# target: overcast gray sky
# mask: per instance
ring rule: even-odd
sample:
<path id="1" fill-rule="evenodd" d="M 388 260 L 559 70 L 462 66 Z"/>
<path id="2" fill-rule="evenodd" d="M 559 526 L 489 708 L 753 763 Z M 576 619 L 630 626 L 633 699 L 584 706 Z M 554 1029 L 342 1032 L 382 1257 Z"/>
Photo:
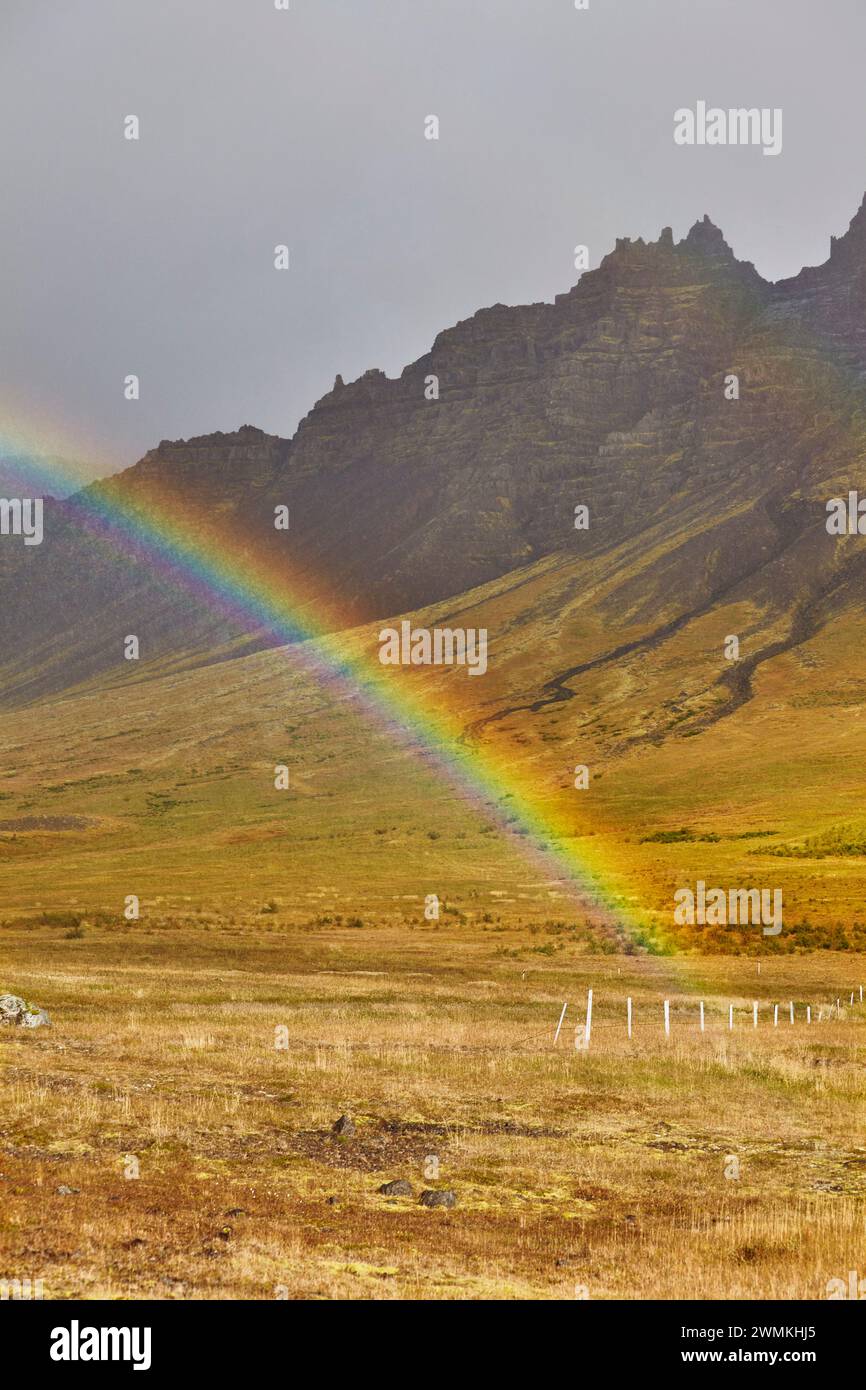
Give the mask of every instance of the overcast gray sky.
<path id="1" fill-rule="evenodd" d="M 84 461 L 95 472 L 125 466 L 161 439 L 253 424 L 287 435 L 339 373 L 348 381 L 374 365 L 393 375 L 430 346 L 437 332 L 487 304 L 548 300 L 574 282 L 573 247 L 586 242 L 595 267 L 618 235 L 653 237 L 668 223 L 678 238 L 706 211 L 721 226 L 737 254 L 774 280 L 827 258 L 830 235 L 844 232 L 866 188 L 866 90 L 862 75 L 866 27 L 865 0 L 592 0 L 584 13 L 570 0 L 292 0 L 288 14 L 257 0 L 0 0 L 0 437 Z M 673 144 L 673 111 L 701 99 L 720 106 L 782 107 L 785 146 L 777 159 L 751 147 L 685 148 Z M 289 244 L 292 268 L 282 275 L 272 268 L 274 244 Z M 131 112 L 141 118 L 140 142 L 123 139 L 123 119 Z M 141 400 L 123 400 L 126 373 L 141 376 Z M 439 142 L 424 139 L 424 118 L 433 113 L 442 122 Z"/>

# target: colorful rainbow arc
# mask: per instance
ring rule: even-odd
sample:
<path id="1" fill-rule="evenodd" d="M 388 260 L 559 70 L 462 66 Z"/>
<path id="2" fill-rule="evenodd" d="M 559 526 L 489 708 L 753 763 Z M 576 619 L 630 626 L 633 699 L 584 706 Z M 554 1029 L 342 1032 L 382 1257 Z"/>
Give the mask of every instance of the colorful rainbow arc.
<path id="1" fill-rule="evenodd" d="M 495 751 L 462 743 L 463 722 L 441 702 L 421 695 L 391 667 L 385 669 L 351 631 L 327 597 L 319 593 L 305 602 L 290 588 L 285 574 L 247 552 L 241 557 L 232 555 L 231 537 L 200 539 L 202 519 L 172 496 L 132 506 L 107 483 L 77 493 L 66 504 L 100 545 L 133 555 L 222 614 L 291 647 L 318 680 L 336 682 L 381 727 L 405 738 L 469 800 L 511 836 L 516 847 L 584 906 L 590 904 L 629 929 L 622 905 L 607 885 L 614 871 L 601 845 L 581 841 L 580 856 L 571 845 L 555 844 L 574 832 L 549 810 L 554 795 L 542 796 L 530 777 Z M 0 438 L 0 455 L 31 491 L 24 495 L 48 495 L 67 486 L 63 471 L 6 438 Z"/>
<path id="2" fill-rule="evenodd" d="M 627 918 L 620 896 L 609 885 L 616 870 L 596 837 L 582 837 L 579 850 L 556 841 L 573 836 L 572 828 L 551 810 L 554 794 L 541 795 L 527 772 L 493 749 L 462 743 L 463 725 L 452 709 L 426 695 L 422 698 L 400 671 L 383 667 L 342 620 L 331 599 L 318 590 L 303 601 L 282 572 L 247 552 L 240 559 L 232 555 L 232 537 L 203 530 L 201 515 L 184 506 L 174 494 L 133 504 L 116 496 L 110 482 L 79 492 L 65 505 L 74 507 L 77 522 L 87 527 L 96 542 L 134 556 L 222 614 L 291 647 L 317 679 L 339 684 L 379 726 L 408 739 L 468 800 L 481 808 L 543 872 L 554 875 L 550 887 L 564 888 L 585 907 L 590 904 L 630 932 L 640 929 Z M 60 470 L 40 462 L 39 456 L 0 437 L 0 456 L 11 462 L 32 495 L 48 495 L 67 486 Z"/>

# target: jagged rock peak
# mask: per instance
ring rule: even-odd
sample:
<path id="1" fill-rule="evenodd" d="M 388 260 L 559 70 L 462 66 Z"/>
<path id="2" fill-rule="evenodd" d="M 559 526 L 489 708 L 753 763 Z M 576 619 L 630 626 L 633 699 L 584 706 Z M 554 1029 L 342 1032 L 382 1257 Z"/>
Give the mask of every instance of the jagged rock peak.
<path id="1" fill-rule="evenodd" d="M 735 264 L 737 259 L 720 230 L 705 213 L 703 218 L 695 222 L 685 238 L 678 243 L 674 242 L 673 231 L 670 225 L 662 228 L 657 241 L 646 241 L 641 237 L 633 238 L 626 236 L 616 238 L 613 251 L 604 258 L 602 264 L 618 261 L 622 258 L 644 258 L 646 253 L 651 260 L 658 252 L 673 252 L 698 253 Z"/>
<path id="2" fill-rule="evenodd" d="M 734 260 L 733 252 L 725 240 L 723 233 L 711 220 L 708 214 L 704 214 L 702 219 L 694 223 L 681 245 L 691 249 L 714 254 L 723 254 Z"/>
<path id="3" fill-rule="evenodd" d="M 278 436 L 270 436 L 259 427 L 243 423 L 237 430 L 227 432 L 215 431 L 205 435 L 174 439 L 162 439 L 156 448 L 149 451 L 150 455 L 167 450 L 206 447 L 210 445 L 221 445 L 233 443 L 242 443 L 247 444 L 278 438 Z"/>
<path id="4" fill-rule="evenodd" d="M 838 256 L 849 256 L 853 250 L 859 255 L 866 251 L 866 193 L 849 224 L 847 231 L 840 237 L 831 236 L 831 249 L 830 254 L 831 260 Z"/>

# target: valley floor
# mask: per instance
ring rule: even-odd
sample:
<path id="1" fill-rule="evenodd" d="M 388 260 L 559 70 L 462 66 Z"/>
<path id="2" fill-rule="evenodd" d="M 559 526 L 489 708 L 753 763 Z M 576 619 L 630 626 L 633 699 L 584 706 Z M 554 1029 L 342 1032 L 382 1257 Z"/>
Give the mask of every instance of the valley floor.
<path id="1" fill-rule="evenodd" d="M 864 1269 L 866 1009 L 849 997 L 866 975 L 866 957 L 847 952 L 755 959 L 589 955 L 543 931 L 505 925 L 290 926 L 275 915 L 251 921 L 152 922 L 91 929 L 82 937 L 24 920 L 3 925 L 4 986 L 49 1008 L 52 1030 L 0 1032 L 1 1279 L 42 1279 L 45 1298 L 641 1299 L 824 1299 L 829 1281 Z M 595 993 L 590 1051 L 574 1047 L 589 988 Z M 417 1201 L 422 1190 L 454 1191 L 456 1206 L 429 1210 Z M 399 1179 L 412 1184 L 412 1196 L 382 1196 L 380 1185 Z M 627 996 L 634 1000 L 634 1037 L 626 1037 Z M 671 1037 L 663 1029 L 663 1000 L 671 1001 Z M 556 1046 L 553 1035 L 565 1000 L 570 1005 Z M 341 1136 L 331 1127 L 344 1114 L 353 1122 Z M 706 1001 L 706 1033 L 698 1028 L 699 1000 Z"/>

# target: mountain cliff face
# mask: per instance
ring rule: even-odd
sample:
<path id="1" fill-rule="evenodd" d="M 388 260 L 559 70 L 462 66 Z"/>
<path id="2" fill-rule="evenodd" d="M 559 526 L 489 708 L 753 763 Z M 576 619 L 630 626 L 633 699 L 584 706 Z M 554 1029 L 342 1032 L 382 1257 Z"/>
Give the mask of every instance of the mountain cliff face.
<path id="1" fill-rule="evenodd" d="M 274 641 L 223 615 L 152 562 L 121 526 L 93 525 L 93 511 L 167 512 L 242 566 L 247 554 L 271 560 L 301 595 L 320 586 L 336 599 L 341 623 L 359 622 L 430 605 L 557 554 L 577 561 L 573 584 L 590 584 L 626 541 L 647 560 L 639 576 L 605 591 L 611 617 L 640 627 L 709 606 L 734 587 L 790 624 L 834 594 L 846 603 L 859 590 L 859 558 L 825 534 L 823 503 L 836 489 L 856 485 L 866 440 L 860 391 L 866 367 L 866 212 L 862 207 L 824 265 L 773 286 L 734 254 L 706 216 L 677 244 L 667 228 L 656 242 L 620 240 L 602 263 L 551 304 L 487 308 L 440 334 L 429 352 L 392 381 L 374 369 L 349 385 L 339 378 L 287 441 L 252 428 L 159 445 L 132 468 L 63 502 L 46 502 L 44 543 L 30 548 L 7 536 L 0 540 L 0 699 L 15 704 L 119 668 L 124 634 L 138 633 L 147 657 L 190 664 Z M 274 531 L 274 507 L 290 507 L 290 532 Z M 575 529 L 575 507 L 588 507 L 589 529 Z M 738 399 L 724 389 L 732 373 L 739 379 Z"/>
<path id="2" fill-rule="evenodd" d="M 774 287 L 774 309 L 779 318 L 804 327 L 816 335 L 826 347 L 838 354 L 838 359 L 852 367 L 861 378 L 866 376 L 866 196 L 843 237 L 831 237 L 830 258 L 822 266 L 805 268 L 794 278 L 776 283 Z"/>

